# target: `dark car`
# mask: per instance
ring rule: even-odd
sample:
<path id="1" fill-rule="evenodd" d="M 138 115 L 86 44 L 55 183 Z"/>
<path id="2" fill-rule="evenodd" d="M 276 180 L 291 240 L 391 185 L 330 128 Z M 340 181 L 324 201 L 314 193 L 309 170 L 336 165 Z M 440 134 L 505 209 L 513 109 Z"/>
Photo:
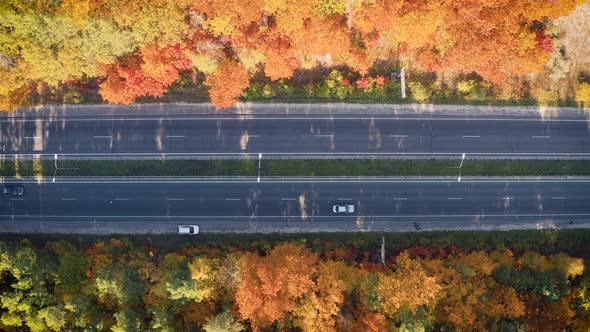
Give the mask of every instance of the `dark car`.
<path id="1" fill-rule="evenodd" d="M 24 187 L 20 185 L 5 185 L 3 188 L 3 194 L 11 195 L 16 196 L 20 196 L 24 194 Z"/>

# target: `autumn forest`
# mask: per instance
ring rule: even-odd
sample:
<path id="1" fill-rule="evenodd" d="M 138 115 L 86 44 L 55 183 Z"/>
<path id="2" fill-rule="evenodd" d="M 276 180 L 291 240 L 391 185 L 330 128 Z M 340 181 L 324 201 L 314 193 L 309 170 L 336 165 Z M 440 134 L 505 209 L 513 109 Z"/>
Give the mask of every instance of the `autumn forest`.
<path id="1" fill-rule="evenodd" d="M 288 1 L 272 0 L 234 1 L 220 0 L 141 0 L 133 1 L 111 0 L 3 0 L 0 4 L 0 82 L 0 109 L 8 110 L 19 105 L 44 102 L 40 96 L 62 91 L 62 102 L 79 103 L 87 89 L 97 92 L 104 102 L 129 104 L 142 97 L 162 97 L 175 84 L 184 80 L 204 91 L 218 108 L 230 107 L 241 97 L 254 94 L 254 99 L 292 92 L 295 74 L 320 68 L 334 68 L 321 84 L 307 84 L 301 89 L 305 96 L 325 96 L 342 100 L 358 92 L 393 94 L 395 89 L 386 90 L 391 69 L 406 68 L 411 78 L 409 85 L 414 102 L 426 102 L 436 95 L 457 94 L 467 100 L 534 98 L 541 104 L 569 99 L 584 102 L 590 101 L 590 83 L 585 75 L 590 65 L 587 49 L 579 43 L 589 36 L 583 18 L 588 9 L 583 0 L 461 0 L 457 1 L 307 0 Z"/>
<path id="2" fill-rule="evenodd" d="M 135 242 L 125 238 L 87 242 L 38 242 L 36 246 L 30 241 L 0 242 L 0 329 L 7 331 L 103 331 L 249 331 L 563 331 L 587 331 L 590 327 L 590 278 L 584 272 L 584 259 L 571 256 L 560 250 L 587 253 L 584 237 L 589 232 L 577 230 L 578 238 L 550 233 L 535 233 L 527 240 L 520 235 L 499 234 L 481 235 L 496 240 L 480 242 L 467 233 L 463 238 L 474 245 L 463 247 L 448 243 L 450 234 L 434 242 L 421 235 L 422 239 L 405 249 L 392 251 L 391 247 L 409 235 L 399 236 L 397 241 L 388 240 L 383 265 L 379 247 L 358 237 L 352 241 L 302 239 L 270 243 L 263 240 L 230 244 L 223 242 L 185 243 L 171 251 L 169 235 L 158 242 L 145 237 Z M 520 249 L 510 249 L 502 244 L 509 235 L 520 241 L 513 243 Z M 541 253 L 525 247 L 550 248 L 554 252 Z"/>
<path id="3" fill-rule="evenodd" d="M 103 103 L 126 104 L 157 102 L 209 102 L 220 111 L 243 101 L 334 102 L 565 106 L 588 107 L 590 103 L 590 0 L 50 0 L 0 0 L 0 111 L 10 111 L 24 106 Z M 439 233 L 423 231 L 414 223 L 416 232 L 378 235 L 365 233 L 328 233 L 328 239 L 313 234 L 219 234 L 212 231 L 190 237 L 176 234 L 152 234 L 110 238 L 97 235 L 0 234 L 0 331 L 352 331 L 393 331 L 414 332 L 443 331 L 569 332 L 590 331 L 590 234 L 586 229 L 537 231 Z M 55 181 L 61 144 L 56 150 L 36 151 L 52 158 L 31 162 L 34 172 L 48 161 Z M 43 193 L 40 176 L 26 183 L 27 191 Z M 152 142 L 138 131 L 129 133 L 130 142 Z M 110 138 L 110 149 L 104 155 L 113 154 L 113 137 L 96 132 L 94 138 Z M 100 154 L 80 148 L 75 141 L 75 154 Z M 14 208 L 4 219 L 15 225 Z M 3 122 L 19 125 L 18 112 L 16 117 Z M 258 183 L 262 155 L 258 153 Z M 357 223 L 363 215 L 350 215 Z M 41 208 L 48 202 L 39 198 Z"/>

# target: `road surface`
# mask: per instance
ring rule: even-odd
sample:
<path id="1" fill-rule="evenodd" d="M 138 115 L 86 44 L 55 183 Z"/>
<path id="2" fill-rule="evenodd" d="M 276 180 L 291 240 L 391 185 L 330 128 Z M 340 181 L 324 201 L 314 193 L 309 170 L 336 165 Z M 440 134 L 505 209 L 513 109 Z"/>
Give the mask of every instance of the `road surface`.
<path id="1" fill-rule="evenodd" d="M 590 159 L 590 132 L 588 118 L 574 117 L 545 119 L 541 117 L 503 117 L 424 115 L 413 116 L 389 114 L 370 115 L 361 112 L 357 115 L 353 114 L 320 115 L 316 114 L 278 114 L 262 115 L 216 114 L 106 115 L 19 117 L 0 117 L 0 158 L 42 158 L 53 159 L 56 153 L 61 158 L 123 158 L 127 159 L 146 158 L 257 158 L 261 152 L 267 158 L 322 158 L 395 157 L 400 158 L 425 157 L 460 158 L 464 152 L 471 158 L 517 158 Z"/>
<path id="2" fill-rule="evenodd" d="M 534 228 L 540 223 L 548 227 L 562 227 L 590 225 L 590 178 L 567 180 L 562 179 L 520 180 L 505 178 L 488 179 L 470 178 L 462 180 L 429 178 L 408 181 L 398 178 L 366 179 L 341 178 L 263 179 L 260 183 L 253 179 L 149 179 L 70 179 L 60 178 L 53 184 L 50 179 L 25 180 L 10 179 L 6 182 L 22 182 L 27 190 L 23 196 L 15 197 L 4 195 L 0 198 L 0 225 L 3 232 L 17 231 L 106 232 L 172 232 L 178 224 L 199 224 L 203 232 L 233 231 L 238 232 L 265 231 L 340 231 L 363 230 L 470 229 Z M 335 203 L 354 203 L 357 211 L 350 215 L 336 215 L 330 210 Z"/>

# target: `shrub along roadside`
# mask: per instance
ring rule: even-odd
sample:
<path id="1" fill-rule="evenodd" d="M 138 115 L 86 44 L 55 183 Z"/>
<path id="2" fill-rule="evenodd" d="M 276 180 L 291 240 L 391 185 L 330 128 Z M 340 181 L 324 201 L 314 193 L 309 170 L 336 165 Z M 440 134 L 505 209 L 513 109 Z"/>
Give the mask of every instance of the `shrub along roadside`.
<path id="1" fill-rule="evenodd" d="M 73 160 L 59 162 L 57 176 L 256 176 L 258 172 L 258 163 L 254 160 Z M 453 160 L 262 160 L 260 174 L 264 176 L 453 176 L 458 175 L 459 161 Z M 584 160 L 466 160 L 463 164 L 461 171 L 462 176 L 533 176 L 590 175 L 590 161 Z M 0 161 L 0 176 L 52 176 L 55 170 L 54 162 L 49 160 L 37 161 Z"/>
<path id="2" fill-rule="evenodd" d="M 422 246 L 430 248 L 444 248 L 452 246 L 466 252 L 481 250 L 491 251 L 500 248 L 509 248 L 519 255 L 532 249 L 546 255 L 562 252 L 569 255 L 590 260 L 590 247 L 587 242 L 590 237 L 590 229 L 563 229 L 561 230 L 522 230 L 500 231 L 437 231 L 403 232 L 311 233 L 274 233 L 268 234 L 204 233 L 196 237 L 171 236 L 166 234 L 124 235 L 126 236 L 110 235 L 48 234 L 18 234 L 0 233 L 0 241 L 9 242 L 27 239 L 40 249 L 46 242 L 65 240 L 80 248 L 102 241 L 108 241 L 112 238 L 128 239 L 138 246 L 152 246 L 157 248 L 160 253 L 164 254 L 192 247 L 201 247 L 229 251 L 233 248 L 265 250 L 286 242 L 300 243 L 320 253 L 324 250 L 337 248 L 346 249 L 353 248 L 357 251 L 368 251 L 374 254 L 380 254 L 382 237 L 385 237 L 385 249 L 389 255 L 394 255 L 401 251 L 416 246 Z"/>

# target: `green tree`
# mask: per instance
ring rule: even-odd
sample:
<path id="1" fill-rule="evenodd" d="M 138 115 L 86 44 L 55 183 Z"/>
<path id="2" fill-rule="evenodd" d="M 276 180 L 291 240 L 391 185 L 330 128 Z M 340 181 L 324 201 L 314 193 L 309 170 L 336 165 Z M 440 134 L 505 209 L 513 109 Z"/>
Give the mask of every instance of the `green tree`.
<path id="1" fill-rule="evenodd" d="M 190 264 L 184 263 L 178 267 L 170 281 L 166 284 L 170 299 L 180 301 L 180 303 L 185 303 L 189 301 L 201 302 L 211 298 L 215 291 L 215 282 L 217 266 L 216 260 L 201 256 L 193 259 Z"/>
<path id="2" fill-rule="evenodd" d="M 71 251 L 59 257 L 59 266 L 56 272 L 58 286 L 62 288 L 66 292 L 70 294 L 79 289 L 84 281 L 86 281 L 86 277 L 85 275 L 89 268 L 89 263 L 88 259 L 77 251 Z"/>
<path id="3" fill-rule="evenodd" d="M 572 323 L 573 328 L 571 329 L 574 331 L 584 331 L 590 329 L 590 277 L 586 277 L 582 279 L 575 293 L 575 297 L 572 303 L 575 310 L 575 315 L 574 320 Z"/>
<path id="4" fill-rule="evenodd" d="M 184 278 L 189 277 L 186 265 L 188 260 L 185 256 L 174 253 L 170 253 L 161 258 L 160 263 L 151 276 L 150 281 L 149 288 L 144 298 L 146 304 L 146 308 L 150 317 L 150 328 L 165 331 L 174 331 L 182 328 L 179 321 L 175 316 L 181 311 L 179 304 L 187 301 L 175 301 L 171 299 L 168 289 L 170 284 L 173 283 L 178 271 L 184 271 Z"/>
<path id="5" fill-rule="evenodd" d="M 432 93 L 431 89 L 430 88 L 419 82 L 410 82 L 409 85 L 412 97 L 417 101 L 420 102 L 427 102 L 430 97 Z"/>
<path id="6" fill-rule="evenodd" d="M 139 318 L 142 316 L 143 306 L 142 297 L 145 291 L 145 284 L 141 283 L 137 270 L 117 263 L 101 270 L 95 281 L 98 297 L 108 302 L 117 309 L 114 315 L 116 322 L 112 329 L 116 331 L 138 331 L 143 329 L 142 320 Z"/>
<path id="7" fill-rule="evenodd" d="M 26 326 L 33 331 L 60 330 L 65 322 L 61 318 L 63 310 L 58 304 L 56 297 L 47 290 L 55 282 L 53 278 L 54 268 L 49 260 L 39 259 L 35 250 L 27 245 L 6 245 L 0 242 L 0 283 L 8 281 L 9 288 L 0 293 L 0 307 L 4 309 L 1 314 L 0 320 L 4 325 L 16 327 Z"/>
<path id="8" fill-rule="evenodd" d="M 513 287 L 521 294 L 532 291 L 540 295 L 547 301 L 556 301 L 571 293 L 570 287 L 571 285 L 569 278 L 570 274 L 577 275 L 582 271 L 579 267 L 579 261 L 568 257 L 561 254 L 550 259 L 535 252 L 527 252 L 520 257 L 520 264 L 511 267 L 501 266 L 494 272 L 494 277 L 499 283 Z"/>
<path id="9" fill-rule="evenodd" d="M 474 80 L 466 80 L 462 81 L 458 81 L 456 86 L 457 90 L 465 99 L 475 101 L 481 101 L 486 99 L 486 94 L 480 85 L 480 83 Z"/>
<path id="10" fill-rule="evenodd" d="M 207 332 L 239 332 L 245 329 L 245 326 L 240 323 L 229 311 L 224 311 L 218 315 L 213 319 L 206 323 L 202 328 Z"/>

